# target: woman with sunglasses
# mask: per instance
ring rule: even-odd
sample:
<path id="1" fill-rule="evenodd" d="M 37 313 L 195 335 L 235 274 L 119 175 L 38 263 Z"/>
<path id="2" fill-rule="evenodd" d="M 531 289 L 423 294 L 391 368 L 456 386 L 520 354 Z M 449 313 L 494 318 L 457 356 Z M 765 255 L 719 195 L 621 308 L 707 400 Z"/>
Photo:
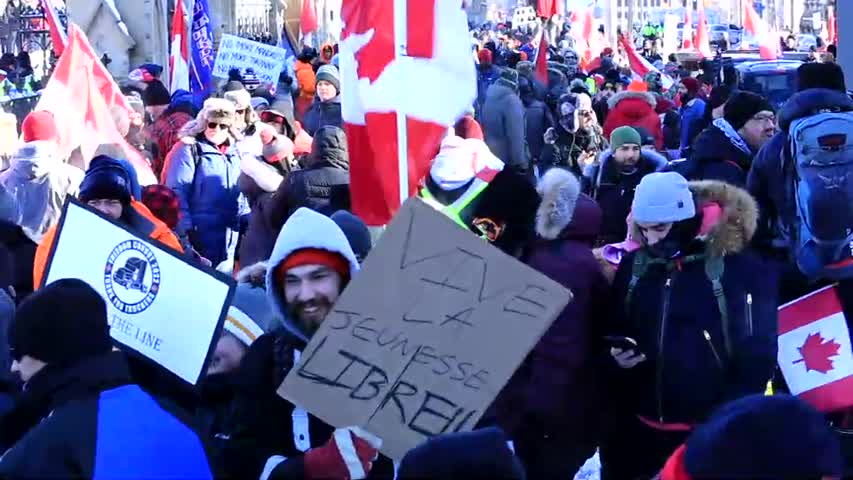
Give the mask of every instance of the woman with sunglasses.
<path id="1" fill-rule="evenodd" d="M 234 103 L 228 100 L 213 98 L 206 101 L 202 110 L 195 120 L 188 122 L 182 130 L 181 141 L 173 150 L 165 167 L 164 184 L 176 192 L 179 199 L 181 214 L 177 229 L 178 234 L 185 238 L 202 257 L 206 258 L 221 271 L 230 272 L 233 268 L 233 262 L 241 226 L 248 222 L 249 206 L 238 186 L 238 178 L 240 174 L 240 160 L 235 143 L 242 133 L 236 128 L 236 113 Z"/>

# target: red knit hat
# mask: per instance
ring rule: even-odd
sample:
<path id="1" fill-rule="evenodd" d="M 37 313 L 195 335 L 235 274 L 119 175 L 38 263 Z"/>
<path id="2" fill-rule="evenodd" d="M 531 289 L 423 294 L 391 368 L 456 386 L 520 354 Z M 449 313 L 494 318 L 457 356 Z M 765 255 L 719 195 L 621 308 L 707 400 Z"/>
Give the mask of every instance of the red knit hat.
<path id="1" fill-rule="evenodd" d="M 681 80 L 681 82 L 687 90 L 690 95 L 696 95 L 698 92 L 700 87 L 699 82 L 696 78 L 688 77 Z"/>
<path id="2" fill-rule="evenodd" d="M 58 136 L 55 120 L 53 114 L 47 111 L 34 111 L 27 115 L 22 123 L 21 128 L 24 142 L 28 142 L 42 140 L 57 140 Z"/>
<path id="3" fill-rule="evenodd" d="M 317 248 L 303 248 L 295 251 L 289 255 L 275 268 L 275 277 L 277 282 L 282 283 L 284 281 L 287 271 L 293 268 L 306 265 L 320 265 L 328 267 L 338 273 L 346 282 L 350 277 L 350 262 L 339 253 Z"/>
<path id="4" fill-rule="evenodd" d="M 491 50 L 487 48 L 482 48 L 478 53 L 478 59 L 480 64 L 493 64 L 493 55 Z"/>

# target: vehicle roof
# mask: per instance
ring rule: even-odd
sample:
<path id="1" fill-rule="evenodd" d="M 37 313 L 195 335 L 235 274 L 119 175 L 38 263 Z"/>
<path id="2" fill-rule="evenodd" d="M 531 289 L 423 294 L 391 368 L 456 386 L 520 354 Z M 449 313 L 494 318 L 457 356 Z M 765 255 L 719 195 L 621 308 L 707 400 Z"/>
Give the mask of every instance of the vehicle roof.
<path id="1" fill-rule="evenodd" d="M 780 71 L 778 70 L 789 71 L 796 70 L 803 62 L 795 60 L 786 60 L 774 60 L 770 61 L 766 60 L 752 61 L 747 61 L 736 65 L 735 68 L 742 73 L 746 72 L 763 73 L 761 72 Z"/>

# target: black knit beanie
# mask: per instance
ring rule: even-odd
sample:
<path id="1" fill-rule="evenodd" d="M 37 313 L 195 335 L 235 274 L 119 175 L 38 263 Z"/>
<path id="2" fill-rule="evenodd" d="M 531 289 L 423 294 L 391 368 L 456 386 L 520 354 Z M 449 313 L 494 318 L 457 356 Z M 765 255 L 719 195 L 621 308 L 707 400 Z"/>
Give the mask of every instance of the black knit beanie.
<path id="1" fill-rule="evenodd" d="M 842 92 L 847 92 L 845 83 L 844 74 L 840 66 L 834 63 L 806 63 L 797 68 L 797 91 L 802 91 L 808 89 L 820 88 L 836 90 Z"/>
<path id="2" fill-rule="evenodd" d="M 724 110 L 724 117 L 734 129 L 736 131 L 740 129 L 755 115 L 762 111 L 768 111 L 773 112 L 774 108 L 768 101 L 759 95 L 750 92 L 742 91 L 731 97 L 726 104 Z"/>
<path id="3" fill-rule="evenodd" d="M 171 96 L 168 90 L 160 80 L 154 80 L 149 83 L 142 95 L 142 98 L 145 106 L 162 106 L 169 105 L 171 100 Z"/>
<path id="4" fill-rule="evenodd" d="M 62 366 L 74 364 L 87 357 L 108 353 L 112 348 L 112 342 L 110 337 L 106 305 L 103 299 L 91 286 L 79 279 L 61 279 L 44 287 L 27 298 L 17 309 L 14 322 L 9 331 L 9 338 L 14 358 L 19 359 L 27 355 L 52 365 Z"/>
<path id="5" fill-rule="evenodd" d="M 131 182 L 127 171 L 118 160 L 104 155 L 99 155 L 92 159 L 80 187 L 79 199 L 83 202 L 98 199 L 113 199 L 121 201 L 123 205 L 129 205 L 131 201 Z"/>

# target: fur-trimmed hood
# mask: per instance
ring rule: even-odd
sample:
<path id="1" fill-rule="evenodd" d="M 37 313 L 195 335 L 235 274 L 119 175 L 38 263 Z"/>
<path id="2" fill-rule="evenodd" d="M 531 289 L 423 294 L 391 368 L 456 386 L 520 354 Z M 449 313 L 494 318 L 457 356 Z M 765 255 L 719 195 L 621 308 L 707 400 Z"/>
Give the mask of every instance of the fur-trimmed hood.
<path id="1" fill-rule="evenodd" d="M 542 200 L 537 210 L 535 227 L 537 235 L 544 240 L 554 240 L 560 238 L 593 242 L 600 232 L 602 220 L 602 213 L 600 207 L 588 196 L 581 194 L 580 182 L 573 174 L 566 170 L 559 168 L 551 168 L 541 179 L 538 190 Z"/>
<path id="2" fill-rule="evenodd" d="M 608 101 L 608 105 L 610 109 L 615 108 L 618 103 L 624 100 L 633 99 L 639 99 L 643 100 L 650 105 L 652 109 L 656 109 L 657 101 L 654 94 L 649 92 L 622 91 L 612 96 Z"/>
<path id="3" fill-rule="evenodd" d="M 758 206 L 752 196 L 745 190 L 720 181 L 707 180 L 690 182 L 689 186 L 698 210 L 704 213 L 700 235 L 705 238 L 706 252 L 709 256 L 723 256 L 740 253 L 746 248 L 756 231 L 758 216 Z M 629 227 L 634 238 L 643 242 L 643 237 L 633 219 Z"/>

